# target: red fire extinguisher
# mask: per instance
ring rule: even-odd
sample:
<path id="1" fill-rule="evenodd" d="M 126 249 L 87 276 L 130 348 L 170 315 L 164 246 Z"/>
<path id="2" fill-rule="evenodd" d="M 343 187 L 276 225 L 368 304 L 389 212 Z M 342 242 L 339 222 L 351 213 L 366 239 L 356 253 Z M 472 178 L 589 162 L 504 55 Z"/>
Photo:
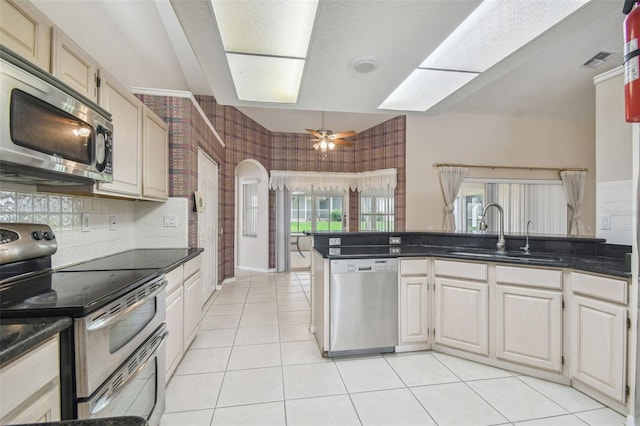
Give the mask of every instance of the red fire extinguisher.
<path id="1" fill-rule="evenodd" d="M 640 37 L 640 7 L 637 7 L 639 2 L 635 0 L 624 0 L 623 12 L 626 16 L 624 23 L 624 66 L 625 84 L 624 88 L 625 96 L 625 113 L 627 122 L 640 122 L 640 51 L 638 38 Z"/>

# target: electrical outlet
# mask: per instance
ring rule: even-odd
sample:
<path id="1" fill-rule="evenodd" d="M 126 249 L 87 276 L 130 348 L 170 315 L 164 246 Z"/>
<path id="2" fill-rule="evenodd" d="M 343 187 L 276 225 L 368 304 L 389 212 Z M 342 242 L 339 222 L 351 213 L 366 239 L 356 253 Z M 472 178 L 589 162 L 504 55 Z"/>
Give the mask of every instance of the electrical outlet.
<path id="1" fill-rule="evenodd" d="M 117 225 L 116 217 L 117 216 L 114 215 L 110 216 L 110 229 L 111 231 L 115 231 L 116 229 L 116 223 Z"/>
<path id="2" fill-rule="evenodd" d="M 164 227 L 177 227 L 177 215 L 164 215 Z"/>
<path id="3" fill-rule="evenodd" d="M 82 213 L 81 216 L 81 232 L 88 232 L 90 231 L 91 223 L 91 214 L 87 213 Z"/>
<path id="4" fill-rule="evenodd" d="M 390 237 L 389 239 L 389 243 L 390 245 L 394 245 L 401 244 L 401 237 Z"/>
<path id="5" fill-rule="evenodd" d="M 330 246 L 337 245 L 341 245 L 341 239 L 339 238 L 329 238 L 329 244 Z"/>
<path id="6" fill-rule="evenodd" d="M 609 215 L 605 215 L 601 217 L 601 224 L 600 229 L 603 230 L 610 230 L 611 228 L 611 218 Z"/>

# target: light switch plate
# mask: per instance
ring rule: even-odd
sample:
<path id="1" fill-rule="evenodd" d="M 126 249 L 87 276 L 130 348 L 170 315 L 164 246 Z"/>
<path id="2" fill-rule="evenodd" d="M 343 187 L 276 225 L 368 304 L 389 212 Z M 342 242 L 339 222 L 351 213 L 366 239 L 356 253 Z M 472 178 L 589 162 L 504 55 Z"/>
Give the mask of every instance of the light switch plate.
<path id="1" fill-rule="evenodd" d="M 116 217 L 115 215 L 111 215 L 110 218 L 110 229 L 111 231 L 115 231 L 116 230 L 116 226 L 117 222 Z"/>
<path id="2" fill-rule="evenodd" d="M 164 227 L 177 227 L 177 215 L 172 215 L 166 214 L 168 215 L 164 215 Z"/>

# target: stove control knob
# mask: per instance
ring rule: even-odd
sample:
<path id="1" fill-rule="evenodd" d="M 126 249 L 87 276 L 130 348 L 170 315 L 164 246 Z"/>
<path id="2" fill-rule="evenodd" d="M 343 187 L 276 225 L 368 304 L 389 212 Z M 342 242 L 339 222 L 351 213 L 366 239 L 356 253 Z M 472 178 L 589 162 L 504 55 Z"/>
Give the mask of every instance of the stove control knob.
<path id="1" fill-rule="evenodd" d="M 55 239 L 55 235 L 53 231 L 44 231 L 43 234 L 45 240 L 51 240 Z"/>
<path id="2" fill-rule="evenodd" d="M 38 240 L 42 240 L 44 237 L 43 232 L 39 230 L 32 232 L 32 235 L 33 239 Z"/>

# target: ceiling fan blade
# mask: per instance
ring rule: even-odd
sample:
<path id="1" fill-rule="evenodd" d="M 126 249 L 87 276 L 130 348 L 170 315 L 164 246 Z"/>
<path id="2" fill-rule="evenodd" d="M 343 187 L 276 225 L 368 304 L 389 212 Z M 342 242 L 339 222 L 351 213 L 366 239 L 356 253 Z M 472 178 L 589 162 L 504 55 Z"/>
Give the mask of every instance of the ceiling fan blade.
<path id="1" fill-rule="evenodd" d="M 331 139 L 330 141 L 337 145 L 346 146 L 348 147 L 353 146 L 354 143 L 350 141 L 348 141 L 341 139 Z"/>
<path id="2" fill-rule="evenodd" d="M 350 131 L 346 131 L 333 134 L 329 135 L 328 137 L 335 140 L 336 139 L 338 139 L 350 137 L 357 135 L 357 132 L 356 132 L 352 130 L 348 130 Z"/>
<path id="3" fill-rule="evenodd" d="M 315 130 L 311 129 L 304 129 L 315 137 L 318 138 L 322 138 L 322 135 Z"/>

